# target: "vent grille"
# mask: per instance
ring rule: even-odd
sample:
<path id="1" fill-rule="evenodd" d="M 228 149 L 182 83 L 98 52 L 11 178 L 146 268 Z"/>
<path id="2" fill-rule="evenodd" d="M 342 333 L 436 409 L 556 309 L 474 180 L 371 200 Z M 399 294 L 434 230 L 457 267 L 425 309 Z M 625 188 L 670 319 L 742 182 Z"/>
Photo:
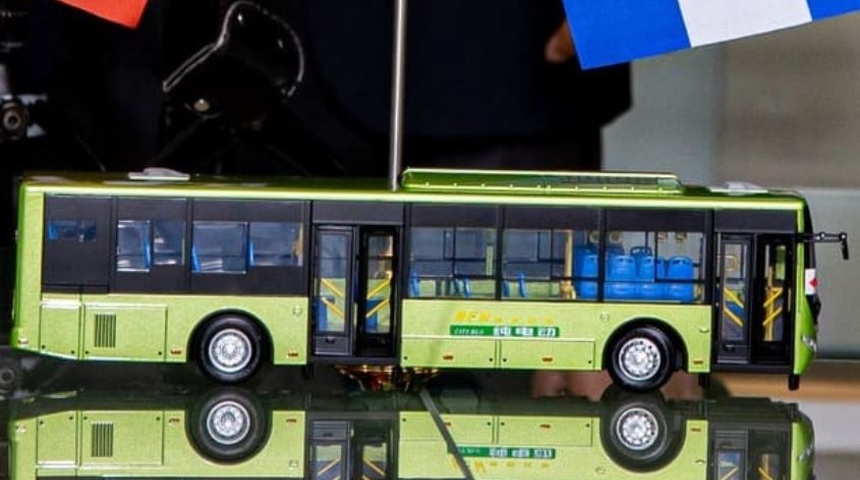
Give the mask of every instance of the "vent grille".
<path id="1" fill-rule="evenodd" d="M 114 425 L 110 422 L 94 422 L 92 425 L 92 449 L 91 456 L 94 458 L 99 458 L 112 457 L 114 449 Z"/>
<path id="2" fill-rule="evenodd" d="M 116 315 L 112 313 L 100 313 L 95 315 L 95 331 L 94 346 L 102 348 L 114 348 L 116 345 Z"/>

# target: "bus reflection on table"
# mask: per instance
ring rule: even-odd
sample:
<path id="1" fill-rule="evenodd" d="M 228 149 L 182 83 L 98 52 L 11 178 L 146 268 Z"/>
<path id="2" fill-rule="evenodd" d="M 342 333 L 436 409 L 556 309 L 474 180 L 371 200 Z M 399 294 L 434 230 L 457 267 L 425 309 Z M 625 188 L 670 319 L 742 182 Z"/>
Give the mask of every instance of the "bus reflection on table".
<path id="1" fill-rule="evenodd" d="M 607 395 L 600 403 L 573 398 L 481 398 L 471 393 L 451 392 L 432 396 L 442 422 L 456 445 L 448 444 L 418 396 L 400 393 L 382 393 L 330 396 L 285 393 L 261 395 L 235 389 L 219 389 L 199 395 L 152 395 L 130 392 L 114 395 L 90 392 L 63 396 L 46 396 L 14 403 L 10 425 L 10 479 L 25 480 L 48 477 L 125 478 L 204 478 L 405 479 L 557 479 L 561 478 L 606 479 L 666 478 L 716 480 L 812 478 L 814 427 L 795 405 L 762 398 L 685 401 L 665 401 L 657 395 Z M 455 454 L 469 470 L 462 472 Z"/>

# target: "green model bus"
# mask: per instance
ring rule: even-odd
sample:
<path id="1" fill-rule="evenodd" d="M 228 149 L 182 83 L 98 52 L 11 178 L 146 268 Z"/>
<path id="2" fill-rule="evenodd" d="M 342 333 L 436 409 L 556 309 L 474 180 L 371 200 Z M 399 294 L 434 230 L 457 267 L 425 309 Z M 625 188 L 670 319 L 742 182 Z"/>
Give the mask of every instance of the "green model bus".
<path id="1" fill-rule="evenodd" d="M 415 395 L 377 393 L 321 397 L 286 394 L 255 396 L 228 387 L 196 397 L 126 393 L 115 399 L 102 392 L 85 392 L 69 398 L 39 398 L 19 406 L 10 423 L 10 478 L 17 480 L 56 478 L 272 478 L 325 480 L 368 479 L 585 479 L 788 480 L 813 480 L 814 438 L 812 422 L 793 405 L 764 399 L 736 399 L 666 402 L 655 396 L 635 395 L 598 403 L 568 398 L 538 399 L 513 398 L 489 399 L 460 393 L 431 396 L 438 422 Z"/>
<path id="2" fill-rule="evenodd" d="M 281 365 L 338 364 L 392 370 L 497 369 L 608 370 L 617 383 L 633 391 L 659 388 L 676 369 L 706 375 L 721 369 L 785 374 L 794 389 L 816 352 L 818 302 L 812 242 L 840 240 L 847 255 L 845 235 L 813 234 L 807 202 L 795 193 L 743 187 L 711 188 L 683 186 L 673 175 L 659 174 L 406 170 L 399 191 L 387 190 L 383 181 L 352 179 L 229 179 L 185 176 L 64 174 L 28 176 L 20 185 L 16 283 L 11 343 L 16 349 L 82 361 L 196 362 L 209 376 L 225 384 L 245 380 L 265 361 Z"/>

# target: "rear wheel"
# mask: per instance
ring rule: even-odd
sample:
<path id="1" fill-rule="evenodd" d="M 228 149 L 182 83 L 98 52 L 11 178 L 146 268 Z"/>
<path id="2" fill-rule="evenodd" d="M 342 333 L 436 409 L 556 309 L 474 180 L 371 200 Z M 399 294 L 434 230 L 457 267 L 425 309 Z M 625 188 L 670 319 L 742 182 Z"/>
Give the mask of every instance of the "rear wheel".
<path id="1" fill-rule="evenodd" d="M 657 328 L 648 326 L 634 328 L 620 336 L 613 344 L 608 364 L 609 372 L 615 383 L 626 389 L 636 391 L 651 391 L 659 388 L 668 380 L 675 367 L 672 354 L 673 350 L 671 342 L 665 334 Z"/>
<path id="2" fill-rule="evenodd" d="M 223 383 L 235 383 L 243 381 L 254 375 L 260 365 L 263 346 L 263 337 L 258 327 L 253 322 L 246 318 L 238 315 L 225 315 L 214 319 L 207 324 L 199 335 L 198 356 L 198 362 L 201 369 L 212 378 Z"/>

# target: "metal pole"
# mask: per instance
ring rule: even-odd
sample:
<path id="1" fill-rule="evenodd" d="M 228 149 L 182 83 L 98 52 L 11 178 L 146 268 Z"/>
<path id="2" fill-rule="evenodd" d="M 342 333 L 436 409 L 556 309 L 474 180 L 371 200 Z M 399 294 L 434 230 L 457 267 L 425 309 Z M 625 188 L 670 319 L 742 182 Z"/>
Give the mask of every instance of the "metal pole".
<path id="1" fill-rule="evenodd" d="M 403 119 L 403 110 L 405 79 L 406 41 L 408 0 L 395 0 L 394 33 L 394 43 L 392 63 L 391 112 L 389 166 L 389 186 L 392 192 L 398 190 L 402 159 Z"/>

